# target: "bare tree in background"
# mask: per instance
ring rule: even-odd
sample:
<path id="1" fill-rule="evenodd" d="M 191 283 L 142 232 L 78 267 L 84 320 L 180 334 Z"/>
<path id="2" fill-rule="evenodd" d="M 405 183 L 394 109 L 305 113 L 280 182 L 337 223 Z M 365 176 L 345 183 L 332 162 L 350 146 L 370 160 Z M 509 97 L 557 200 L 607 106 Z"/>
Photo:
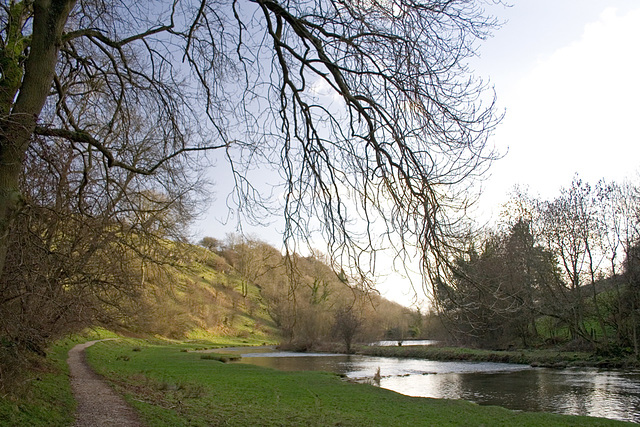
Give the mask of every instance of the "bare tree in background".
<path id="1" fill-rule="evenodd" d="M 352 345 L 358 333 L 362 327 L 362 320 L 356 315 L 354 307 L 342 307 L 337 309 L 334 315 L 334 334 L 345 344 L 346 352 L 348 354 L 352 352 Z"/>
<path id="2" fill-rule="evenodd" d="M 589 265 L 587 256 L 594 232 L 595 219 L 591 207 L 591 189 L 590 185 L 575 177 L 570 188 L 561 190 L 561 196 L 551 201 L 542 204 L 545 237 L 549 248 L 556 253 L 567 281 L 568 293 L 567 311 L 570 315 L 569 328 L 572 338 L 580 338 L 591 341 L 591 334 L 586 329 L 584 321 L 585 317 L 585 307 L 583 295 L 585 281 L 588 274 Z"/>
<path id="3" fill-rule="evenodd" d="M 638 314 L 639 300 L 637 268 L 638 254 L 638 243 L 640 239 L 640 192 L 637 184 L 626 182 L 622 184 L 611 183 L 607 184 L 600 182 L 598 188 L 603 222 L 606 232 L 605 237 L 606 249 L 611 265 L 611 273 L 615 288 L 615 296 L 612 300 L 609 307 L 611 312 L 611 324 L 615 329 L 617 342 L 633 348 L 635 356 L 639 356 L 638 332 L 639 318 Z"/>
<path id="4" fill-rule="evenodd" d="M 291 252 L 314 231 L 322 232 L 334 263 L 368 269 L 365 256 L 391 243 L 401 256 L 417 245 L 426 272 L 438 271 L 460 223 L 458 213 L 466 207 L 467 178 L 482 173 L 494 155 L 486 146 L 487 138 L 497 121 L 491 96 L 483 105 L 484 84 L 472 78 L 465 67 L 476 46 L 496 25 L 484 15 L 481 0 L 383 1 L 314 0 L 294 2 L 266 0 L 213 0 L 128 2 L 115 0 L 2 0 L 0 16 L 0 273 L 4 270 L 9 240 L 18 215 L 30 204 L 49 203 L 26 198 L 20 184 L 28 152 L 44 158 L 43 147 L 59 143 L 78 160 L 72 171 L 78 196 L 86 195 L 92 170 L 101 169 L 100 175 L 156 176 L 151 189 L 171 202 L 166 185 L 188 176 L 190 153 L 222 149 L 234 174 L 237 209 L 251 219 L 270 206 L 248 179 L 253 169 L 269 165 L 279 168 L 284 184 L 285 243 Z M 103 209 L 86 197 L 77 197 L 77 214 L 90 216 Z M 108 196 L 113 180 L 101 180 Z"/>

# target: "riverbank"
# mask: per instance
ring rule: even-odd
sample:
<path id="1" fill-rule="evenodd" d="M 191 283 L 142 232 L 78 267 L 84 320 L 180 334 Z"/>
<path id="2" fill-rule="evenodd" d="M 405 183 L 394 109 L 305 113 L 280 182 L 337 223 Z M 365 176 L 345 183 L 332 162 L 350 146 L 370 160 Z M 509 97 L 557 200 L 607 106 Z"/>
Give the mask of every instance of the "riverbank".
<path id="1" fill-rule="evenodd" d="M 446 361 L 471 361 L 527 364 L 536 367 L 549 367 L 554 368 L 577 367 L 620 368 L 640 368 L 640 363 L 635 358 L 605 358 L 586 352 L 571 352 L 552 349 L 534 349 L 507 351 L 498 351 L 450 347 L 428 346 L 358 346 L 354 350 L 359 354 L 373 356 L 408 358 L 416 358 Z"/>
<path id="2" fill-rule="evenodd" d="M 414 398 L 369 385 L 347 383 L 334 374 L 319 372 L 283 372 L 250 365 L 222 363 L 214 359 L 201 358 L 202 354 L 191 352 L 194 347 L 191 343 L 162 344 L 145 342 L 140 340 L 122 340 L 115 342 L 101 342 L 88 349 L 88 362 L 114 385 L 139 412 L 147 425 L 160 426 L 250 425 L 321 426 L 331 425 L 354 426 L 369 425 L 373 426 L 430 425 L 446 426 L 469 425 L 519 425 L 523 426 L 554 425 L 618 425 L 619 422 L 605 419 L 512 411 L 499 407 L 481 406 L 463 401 Z"/>

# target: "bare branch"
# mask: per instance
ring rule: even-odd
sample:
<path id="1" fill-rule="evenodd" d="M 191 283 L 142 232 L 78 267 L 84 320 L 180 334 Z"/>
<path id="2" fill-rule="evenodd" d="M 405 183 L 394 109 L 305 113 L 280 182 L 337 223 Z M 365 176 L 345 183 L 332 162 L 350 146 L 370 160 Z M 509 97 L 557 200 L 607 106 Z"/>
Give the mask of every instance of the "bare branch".
<path id="1" fill-rule="evenodd" d="M 158 160 L 148 168 L 140 168 L 123 162 L 116 159 L 110 150 L 103 144 L 94 138 L 89 133 L 82 131 L 73 131 L 62 129 L 55 129 L 38 126 L 34 129 L 37 135 L 44 136 L 63 138 L 70 141 L 89 144 L 103 154 L 107 160 L 107 164 L 108 168 L 117 167 L 142 175 L 153 175 L 158 168 L 172 159 L 181 155 L 192 152 L 197 152 L 214 150 L 228 147 L 230 143 L 198 147 L 184 147 Z"/>

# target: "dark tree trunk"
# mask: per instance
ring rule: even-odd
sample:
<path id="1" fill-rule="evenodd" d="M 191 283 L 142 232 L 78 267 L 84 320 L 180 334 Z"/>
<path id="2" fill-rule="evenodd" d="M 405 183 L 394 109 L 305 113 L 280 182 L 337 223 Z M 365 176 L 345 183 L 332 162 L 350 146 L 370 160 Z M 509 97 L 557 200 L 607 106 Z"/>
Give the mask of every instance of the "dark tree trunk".
<path id="1" fill-rule="evenodd" d="M 19 187 L 19 180 L 23 167 L 24 159 L 39 115 L 49 94 L 61 44 L 64 26 L 76 0 L 38 0 L 34 4 L 33 30 L 28 57 L 25 62 L 24 76 L 18 90 L 18 95 L 13 106 L 3 105 L 1 110 L 9 113 L 0 118 L 0 277 L 4 269 L 12 222 L 19 211 L 22 198 Z M 6 99 L 5 103 L 13 100 Z"/>

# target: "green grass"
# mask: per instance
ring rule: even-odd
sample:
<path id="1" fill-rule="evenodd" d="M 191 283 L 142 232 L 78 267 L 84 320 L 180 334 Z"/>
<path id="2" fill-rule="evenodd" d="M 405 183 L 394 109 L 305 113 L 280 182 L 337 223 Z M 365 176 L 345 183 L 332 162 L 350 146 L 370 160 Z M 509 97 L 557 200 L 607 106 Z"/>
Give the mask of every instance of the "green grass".
<path id="1" fill-rule="evenodd" d="M 201 359 L 201 354 L 186 352 L 187 344 L 173 345 L 143 342 L 139 340 L 120 340 L 99 343 L 88 349 L 89 361 L 102 374 L 109 378 L 123 392 L 150 426 L 214 426 L 219 425 L 246 426 L 250 425 L 297 426 L 301 425 L 318 426 L 338 425 L 343 426 L 455 426 L 459 425 L 472 426 L 564 426 L 593 426 L 618 425 L 615 421 L 585 417 L 562 416 L 553 414 L 516 412 L 497 407 L 487 407 L 461 401 L 413 398 L 369 385 L 346 383 L 333 374 L 317 372 L 282 372 L 249 365 L 221 363 L 213 360 Z"/>
<path id="2" fill-rule="evenodd" d="M 101 329 L 93 329 L 58 341 L 49 349 L 47 358 L 31 371 L 27 373 L 11 393 L 0 397 L 0 426 L 68 426 L 72 424 L 76 404 L 73 398 L 70 387 L 68 366 L 66 362 L 68 351 L 75 345 L 88 340 L 112 337 L 116 335 Z"/>
<path id="3" fill-rule="evenodd" d="M 214 336 L 208 332 L 201 329 L 194 329 L 187 333 L 187 337 L 188 340 L 184 345 L 188 346 L 192 344 L 196 348 L 200 344 L 209 345 L 213 347 L 241 346 L 278 345 L 278 336 L 256 335 L 250 335 L 241 338 L 239 337 Z"/>

